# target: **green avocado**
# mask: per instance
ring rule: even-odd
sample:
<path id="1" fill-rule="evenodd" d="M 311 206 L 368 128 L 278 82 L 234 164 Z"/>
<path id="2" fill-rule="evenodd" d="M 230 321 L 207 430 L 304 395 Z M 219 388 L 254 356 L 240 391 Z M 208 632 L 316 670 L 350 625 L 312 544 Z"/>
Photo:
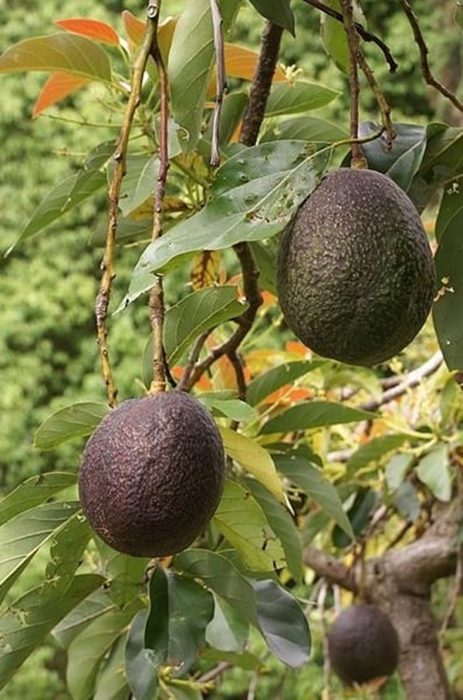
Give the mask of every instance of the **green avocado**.
<path id="1" fill-rule="evenodd" d="M 328 648 L 330 663 L 333 669 L 340 679 L 347 685 L 362 684 L 374 679 L 391 675 L 397 667 L 399 656 L 399 642 L 397 633 L 389 619 L 378 607 L 368 604 L 356 604 L 349 607 L 338 616 L 328 636 Z"/>
<path id="2" fill-rule="evenodd" d="M 416 208 L 406 194 L 388 177 L 375 171 L 344 168 L 330 173 L 303 203 L 282 235 L 279 252 L 277 278 L 280 305 L 288 326 L 303 343 L 320 355 L 350 364 L 370 366 L 390 359 L 413 340 L 428 316 L 436 290 L 436 274 L 429 243 Z"/>
<path id="3" fill-rule="evenodd" d="M 188 547 L 204 530 L 217 507 L 223 490 L 225 467 L 224 449 L 220 434 L 212 418 L 199 402 L 183 392 L 173 391 L 144 398 L 125 401 L 105 417 L 87 443 L 83 456 L 79 477 L 79 494 L 83 510 L 92 528 L 105 542 L 118 551 L 134 556 L 159 557 L 176 553 Z"/>

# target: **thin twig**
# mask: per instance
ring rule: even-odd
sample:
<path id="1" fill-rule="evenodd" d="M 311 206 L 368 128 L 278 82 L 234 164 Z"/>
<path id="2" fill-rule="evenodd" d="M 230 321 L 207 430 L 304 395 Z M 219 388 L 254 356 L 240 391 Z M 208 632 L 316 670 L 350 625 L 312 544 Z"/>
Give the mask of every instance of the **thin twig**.
<path id="1" fill-rule="evenodd" d="M 202 684 L 210 682 L 214 680 L 223 673 L 227 670 L 233 666 L 230 662 L 221 662 L 212 669 L 204 673 L 197 681 L 197 682 Z"/>
<path id="2" fill-rule="evenodd" d="M 367 163 L 362 150 L 357 141 L 359 136 L 358 132 L 359 124 L 359 103 L 360 89 L 358 75 L 359 40 L 353 19 L 353 13 L 352 0 L 341 0 L 341 6 L 342 14 L 350 55 L 350 68 L 349 72 L 350 86 L 350 132 L 351 142 L 352 164 L 354 168 L 365 168 Z"/>
<path id="3" fill-rule="evenodd" d="M 398 64 L 393 57 L 390 49 L 384 41 L 379 37 L 366 30 L 360 23 L 355 22 L 355 27 L 358 33 L 366 42 L 370 42 L 376 44 L 381 49 L 388 64 L 390 73 L 394 73 L 398 69 Z M 326 14 L 339 22 L 343 22 L 343 18 L 341 13 L 319 1 L 320 0 L 303 0 L 303 1 Z"/>
<path id="4" fill-rule="evenodd" d="M 186 370 L 181 381 L 182 388 L 188 391 L 215 362 L 221 357 L 235 352 L 252 327 L 258 310 L 263 301 L 258 284 L 259 271 L 254 260 L 250 247 L 245 241 L 233 246 L 241 265 L 243 280 L 244 293 L 249 306 L 243 315 L 238 318 L 238 328 L 224 343 L 212 349 L 209 355 L 202 362 L 197 362 L 192 370 Z M 249 147 L 255 145 L 265 113 L 266 104 L 270 91 L 277 62 L 282 33 L 283 29 L 270 22 L 266 22 L 262 36 L 259 56 L 241 129 L 240 142 Z"/>
<path id="5" fill-rule="evenodd" d="M 163 234 L 163 207 L 169 163 L 168 138 L 169 103 L 168 93 L 169 89 L 167 73 L 158 44 L 157 35 L 161 0 L 149 0 L 149 15 L 155 28 L 150 52 L 158 70 L 160 89 L 160 128 L 159 151 L 159 166 L 154 198 L 153 224 L 152 231 L 152 243 Z M 164 391 L 166 387 L 166 359 L 163 342 L 164 304 L 162 278 L 156 274 L 156 281 L 150 292 L 149 301 L 150 315 L 153 337 L 153 378 L 150 389 L 150 394 Z"/>
<path id="6" fill-rule="evenodd" d="M 181 379 L 178 385 L 178 389 L 186 391 L 194 385 L 189 383 L 190 381 L 191 374 L 195 366 L 199 359 L 202 350 L 206 341 L 213 329 L 208 329 L 199 336 L 189 356 Z"/>
<path id="7" fill-rule="evenodd" d="M 443 357 L 441 352 L 437 351 L 428 361 L 405 376 L 400 383 L 383 392 L 382 397 L 378 400 L 373 400 L 362 404 L 361 409 L 366 410 L 373 411 L 382 406 L 405 394 L 410 389 L 416 386 L 425 378 L 431 375 L 439 369 L 443 361 Z"/>
<path id="8" fill-rule="evenodd" d="M 427 84 L 433 87 L 445 97 L 461 112 L 463 112 L 463 103 L 458 99 L 454 93 L 434 77 L 430 67 L 428 58 L 429 50 L 420 27 L 418 18 L 415 13 L 408 0 L 400 0 L 404 12 L 412 29 L 415 41 L 419 49 L 422 74 Z"/>
<path id="9" fill-rule="evenodd" d="M 378 82 L 361 49 L 359 48 L 357 60 L 358 60 L 358 64 L 364 74 L 370 88 L 375 98 L 379 108 L 384 129 L 386 133 L 386 145 L 390 148 L 395 137 L 395 132 L 391 118 L 391 109 L 387 100 L 380 88 Z"/>
<path id="10" fill-rule="evenodd" d="M 328 583 L 322 578 L 320 589 L 317 598 L 317 607 L 320 618 L 320 627 L 322 635 L 323 651 L 323 656 L 324 660 L 323 667 L 323 686 L 322 700 L 330 700 L 330 673 L 331 673 L 328 642 L 328 632 L 325 617 L 325 608 L 328 589 Z"/>
<path id="11" fill-rule="evenodd" d="M 210 0 L 214 35 L 214 44 L 216 60 L 216 97 L 212 128 L 212 133 L 211 156 L 210 163 L 212 167 L 218 167 L 220 164 L 220 121 L 224 96 L 226 88 L 225 57 L 224 49 L 223 22 L 219 5 L 217 0 Z"/>
<path id="12" fill-rule="evenodd" d="M 243 362 L 236 350 L 235 350 L 228 353 L 228 357 L 234 369 L 237 383 L 238 394 L 238 398 L 242 400 L 246 400 L 246 383 L 244 373 Z"/>
<path id="13" fill-rule="evenodd" d="M 97 331 L 97 341 L 99 346 L 103 375 L 107 390 L 108 404 L 112 407 L 117 403 L 117 389 L 114 381 L 109 354 L 106 320 L 111 296 L 112 282 L 115 276 L 114 263 L 114 257 L 118 223 L 118 206 L 122 183 L 126 170 L 127 148 L 135 113 L 140 101 L 143 77 L 147 61 L 150 54 L 155 28 L 152 21 L 148 21 L 143 42 L 132 67 L 131 89 L 113 158 L 115 162 L 115 166 L 109 190 L 109 211 L 105 250 L 101 265 L 102 275 L 98 294 L 96 299 L 95 312 Z"/>

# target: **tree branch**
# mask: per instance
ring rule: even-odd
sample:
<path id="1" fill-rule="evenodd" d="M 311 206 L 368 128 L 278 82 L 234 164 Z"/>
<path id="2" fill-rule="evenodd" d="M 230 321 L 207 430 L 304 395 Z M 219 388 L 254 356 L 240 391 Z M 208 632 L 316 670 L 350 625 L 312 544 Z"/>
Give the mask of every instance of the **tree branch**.
<path id="1" fill-rule="evenodd" d="M 112 288 L 112 282 L 115 276 L 114 265 L 115 246 L 118 226 L 118 208 L 122 182 L 125 175 L 128 143 L 136 110 L 139 104 L 145 67 L 150 53 L 155 30 L 155 24 L 148 18 L 143 41 L 132 68 L 131 91 L 127 104 L 114 155 L 115 166 L 109 190 L 109 210 L 105 250 L 101 265 L 102 275 L 98 294 L 95 305 L 95 314 L 97 330 L 97 341 L 99 346 L 103 375 L 107 389 L 108 404 L 112 407 L 117 403 L 117 389 L 114 382 L 109 354 L 108 341 L 108 334 L 106 323 Z"/>
<path id="2" fill-rule="evenodd" d="M 153 212 L 152 243 L 163 234 L 163 206 L 169 163 L 168 138 L 169 103 L 169 90 L 167 73 L 158 43 L 157 34 L 161 0 L 150 0 L 148 13 L 154 27 L 154 30 L 150 52 L 155 62 L 158 71 L 160 87 L 160 120 L 159 165 L 157 180 L 154 196 Z M 166 387 L 166 359 L 163 342 L 164 304 L 162 278 L 156 274 L 156 281 L 150 292 L 149 301 L 150 317 L 153 336 L 153 378 L 150 389 L 150 394 L 164 391 Z"/>
<path id="3" fill-rule="evenodd" d="M 363 154 L 361 147 L 358 143 L 359 113 L 359 101 L 360 91 L 358 75 L 358 64 L 359 44 L 357 32 L 353 20 L 353 15 L 352 0 L 341 0 L 342 17 L 347 38 L 350 56 L 350 69 L 349 73 L 350 87 L 350 130 L 352 162 L 353 167 L 358 168 L 366 168 L 367 162 Z"/>
<path id="4" fill-rule="evenodd" d="M 382 39 L 366 30 L 360 23 L 355 22 L 355 27 L 359 35 L 367 42 L 371 42 L 377 45 L 383 53 L 389 68 L 389 72 L 393 73 L 397 70 L 398 65 L 393 56 L 390 49 Z M 303 0 L 303 1 L 326 14 L 339 22 L 343 22 L 343 18 L 342 14 L 318 0 Z"/>
<path id="5" fill-rule="evenodd" d="M 249 306 L 245 313 L 237 319 L 238 327 L 228 340 L 213 349 L 205 359 L 196 363 L 189 375 L 185 372 L 181 382 L 182 388 L 188 391 L 213 364 L 224 355 L 233 355 L 252 327 L 258 310 L 263 301 L 258 285 L 259 270 L 256 265 L 249 245 L 244 241 L 233 246 L 241 265 L 243 279 L 244 293 Z M 244 114 L 240 138 L 240 142 L 249 147 L 256 144 L 260 127 L 264 118 L 266 105 L 278 59 L 278 55 L 283 29 L 267 21 L 262 35 L 260 53 L 250 91 L 247 107 Z"/>
<path id="6" fill-rule="evenodd" d="M 320 550 L 314 547 L 309 546 L 304 549 L 303 558 L 304 564 L 315 571 L 318 575 L 326 579 L 330 582 L 356 593 L 357 587 L 353 573 L 339 560 L 335 557 Z"/>
<path id="7" fill-rule="evenodd" d="M 429 50 L 421 30 L 418 19 L 413 9 L 410 4 L 409 0 L 400 0 L 404 12 L 412 29 L 415 41 L 419 49 L 422 74 L 427 84 L 433 87 L 445 97 L 461 112 L 463 112 L 463 103 L 458 99 L 454 93 L 434 77 L 430 67 L 428 58 Z"/>

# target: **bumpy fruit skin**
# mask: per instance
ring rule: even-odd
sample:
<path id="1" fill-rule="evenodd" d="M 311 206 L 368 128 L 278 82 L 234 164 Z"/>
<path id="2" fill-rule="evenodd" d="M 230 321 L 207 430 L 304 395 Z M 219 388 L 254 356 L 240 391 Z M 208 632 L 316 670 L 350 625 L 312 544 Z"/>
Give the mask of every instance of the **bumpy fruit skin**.
<path id="1" fill-rule="evenodd" d="M 399 656 L 399 642 L 397 634 L 388 617 L 378 607 L 368 604 L 357 604 L 348 608 L 338 616 L 328 636 L 328 647 L 331 666 L 340 679 L 347 685 L 366 683 L 372 679 L 391 675 L 397 667 Z"/>
<path id="2" fill-rule="evenodd" d="M 278 288 L 281 307 L 287 324 L 300 340 L 318 354 L 350 364 L 370 366 L 388 360 L 403 349 L 417 334 L 428 316 L 436 290 L 436 275 L 430 247 L 418 213 L 408 196 L 389 177 L 373 171 L 344 168 L 330 173 L 304 202 L 282 236 L 278 262 Z"/>
<path id="3" fill-rule="evenodd" d="M 88 442 L 83 455 L 79 478 L 79 493 L 83 510 L 95 532 L 114 549 L 133 556 L 157 557 L 176 553 L 188 547 L 203 531 L 218 505 L 223 489 L 225 466 L 224 450 L 220 434 L 213 420 L 199 402 L 183 392 L 175 391 L 145 398 L 126 401 L 106 416 Z"/>

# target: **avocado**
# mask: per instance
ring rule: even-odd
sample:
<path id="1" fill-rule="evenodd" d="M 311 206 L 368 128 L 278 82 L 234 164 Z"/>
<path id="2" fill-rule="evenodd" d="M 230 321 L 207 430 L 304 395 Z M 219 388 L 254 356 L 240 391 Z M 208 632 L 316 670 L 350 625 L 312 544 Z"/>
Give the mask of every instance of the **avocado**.
<path id="1" fill-rule="evenodd" d="M 120 552 L 135 556 L 159 557 L 176 553 L 188 547 L 204 530 L 219 502 L 223 488 L 225 469 L 224 449 L 220 434 L 212 418 L 199 402 L 184 392 L 174 391 L 137 399 L 127 400 L 105 417 L 89 440 L 84 450 L 79 477 L 79 494 L 83 510 L 93 530 L 109 545 Z"/>
<path id="2" fill-rule="evenodd" d="M 330 662 L 333 669 L 338 676 L 346 685 L 361 684 L 377 678 L 391 675 L 397 667 L 399 656 L 399 642 L 397 634 L 388 617 L 375 605 L 359 603 L 348 608 L 338 616 L 328 636 L 328 649 Z"/>
<path id="3" fill-rule="evenodd" d="M 436 274 L 429 243 L 417 210 L 404 191 L 385 175 L 369 170 L 343 168 L 329 173 L 315 190 L 302 204 L 282 235 L 278 257 L 277 282 L 280 304 L 286 324 L 304 344 L 320 355 L 350 364 L 370 366 L 386 361 L 402 350 L 415 337 L 428 316 L 436 290 Z"/>

